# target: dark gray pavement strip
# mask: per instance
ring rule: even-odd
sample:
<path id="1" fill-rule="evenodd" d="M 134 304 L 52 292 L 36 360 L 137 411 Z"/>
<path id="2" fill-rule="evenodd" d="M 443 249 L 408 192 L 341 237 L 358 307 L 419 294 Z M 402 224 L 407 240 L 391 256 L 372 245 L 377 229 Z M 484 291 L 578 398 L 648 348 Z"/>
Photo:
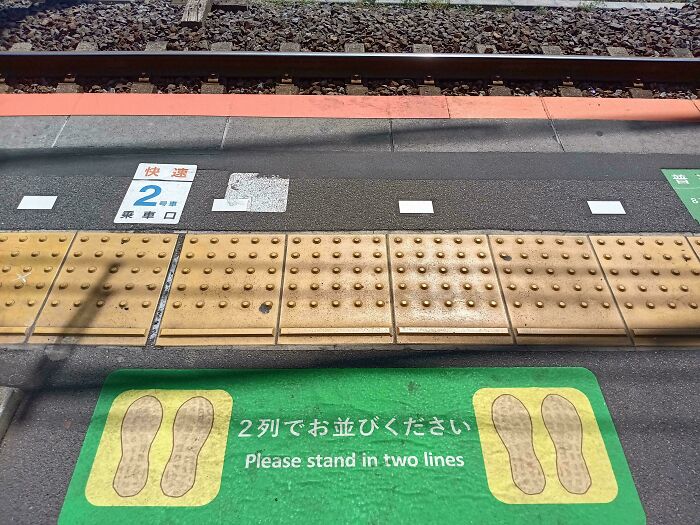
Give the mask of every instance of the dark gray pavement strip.
<path id="1" fill-rule="evenodd" d="M 160 117 L 133 117 L 108 116 L 98 117 L 71 116 L 56 141 L 57 148 L 71 147 L 94 148 L 127 147 L 160 149 L 164 148 L 190 148 L 213 149 L 220 148 L 227 119 L 226 117 L 184 117 L 180 116 Z"/>
<path id="2" fill-rule="evenodd" d="M 74 349 L 51 349 L 48 355 L 41 349 L 0 350 L 0 370 L 31 390 L 0 446 L 0 499 L 4 523 L 31 524 L 55 523 L 88 424 L 102 383 L 107 374 L 120 368 L 264 368 L 329 367 L 467 367 L 508 366 L 584 366 L 596 374 L 613 418 L 650 524 L 693 523 L 700 514 L 700 501 L 697 497 L 697 480 L 700 473 L 700 450 L 697 446 L 700 423 L 698 377 L 700 373 L 700 354 L 696 351 L 667 350 L 622 352 L 604 352 L 587 350 L 537 351 L 435 351 L 401 349 L 362 351 L 337 349 L 320 351 L 259 348 L 232 349 L 160 349 L 79 347 Z"/>
<path id="3" fill-rule="evenodd" d="M 227 149 L 243 151 L 251 150 L 294 149 L 321 151 L 391 151 L 391 121 L 387 119 L 354 119 L 286 118 L 231 118 L 223 145 Z"/>
<path id="4" fill-rule="evenodd" d="M 689 122 L 656 122 L 567 120 L 551 122 L 543 119 L 339 119 L 296 118 L 156 117 L 74 116 L 69 118 L 61 117 L 0 117 L 0 128 L 9 130 L 0 136 L 0 151 L 54 148 L 69 148 L 84 151 L 165 150 L 179 148 L 193 151 L 225 148 L 237 152 L 351 151 L 500 152 L 553 152 L 560 151 L 700 154 L 700 124 Z"/>
<path id="5" fill-rule="evenodd" d="M 603 232 L 700 232 L 699 227 L 659 171 L 663 167 L 700 167 L 699 157 L 652 155 L 498 154 L 381 154 L 361 153 L 349 154 L 247 155 L 218 151 L 209 155 L 132 154 L 121 156 L 37 156 L 8 158 L 0 163 L 0 181 L 4 190 L 0 205 L 0 229 L 125 229 L 125 225 L 114 225 L 113 220 L 139 161 L 196 163 L 200 167 L 179 225 L 159 226 L 159 230 L 232 231 L 357 230 L 489 230 Z M 212 199 L 223 198 L 230 172 L 260 172 L 291 177 L 287 213 L 211 213 Z M 591 216 L 586 200 L 622 200 L 627 216 Z M 54 210 L 16 210 L 23 195 L 59 195 Z M 398 200 L 434 200 L 434 215 L 399 215 Z M 137 230 L 149 227 L 134 225 Z"/>
<path id="6" fill-rule="evenodd" d="M 392 121 L 392 136 L 395 151 L 477 152 L 481 151 L 524 152 L 555 152 L 563 150 L 549 121 L 542 119 L 508 119 L 473 119 L 469 120 L 455 119 L 430 120 L 426 119 L 398 119 Z"/>
<path id="7" fill-rule="evenodd" d="M 257 172 L 298 179 L 361 179 L 512 180 L 606 180 L 610 181 L 641 180 L 665 180 L 659 171 L 663 168 L 697 168 L 700 163 L 700 155 L 654 154 L 632 154 L 493 152 L 435 152 L 431 153 L 409 152 L 390 154 L 378 152 L 328 152 L 260 151 L 250 152 L 228 151 L 193 151 L 182 148 L 165 148 L 159 151 L 136 148 L 125 150 L 105 148 L 91 151 L 59 150 L 0 152 L 0 177 L 13 176 L 24 178 L 41 177 L 45 180 L 70 176 L 111 177 L 132 178 L 139 162 L 197 164 L 200 172 Z"/>
<path id="8" fill-rule="evenodd" d="M 61 130 L 66 123 L 68 117 L 60 116 L 48 116 L 44 117 L 0 117 L 0 149 L 27 149 L 48 148 L 52 147 Z"/>
<path id="9" fill-rule="evenodd" d="M 580 152 L 591 151 L 609 153 L 639 152 L 643 153 L 700 154 L 700 122 L 668 122 L 664 123 L 640 121 L 598 121 L 560 120 L 553 123 L 564 150 L 568 152 Z"/>

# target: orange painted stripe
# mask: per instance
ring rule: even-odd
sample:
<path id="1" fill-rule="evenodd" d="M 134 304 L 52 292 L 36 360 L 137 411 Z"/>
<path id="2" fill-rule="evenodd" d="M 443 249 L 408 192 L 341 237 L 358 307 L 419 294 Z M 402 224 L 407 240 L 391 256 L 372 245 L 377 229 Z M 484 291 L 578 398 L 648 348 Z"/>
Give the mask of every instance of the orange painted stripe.
<path id="1" fill-rule="evenodd" d="M 673 121 L 700 122 L 700 114 L 692 100 L 676 99 L 638 99 L 584 98 L 544 97 L 542 100 L 550 118 L 554 120 L 575 119 L 615 120 L 656 121 Z"/>
<path id="2" fill-rule="evenodd" d="M 523 118 L 532 119 L 546 119 L 547 115 L 540 97 L 469 97 L 455 96 L 446 98 L 451 118 L 484 118 L 519 119 Z"/>
<path id="3" fill-rule="evenodd" d="M 433 118 L 572 119 L 677 121 L 700 122 L 700 101 L 645 99 L 605 99 L 550 97 L 431 97 L 409 96 L 384 97 L 376 96 L 233 95 L 169 94 L 85 94 L 0 94 L 0 116 L 103 115 L 277 117 L 354 118 Z"/>
<path id="4" fill-rule="evenodd" d="M 255 117 L 304 117 L 327 118 L 450 118 L 445 97 L 406 97 L 402 96 L 390 97 L 366 96 L 266 95 L 230 95 L 231 99 L 230 116 Z"/>
<path id="5" fill-rule="evenodd" d="M 74 114 L 74 110 L 78 100 L 81 95 L 67 94 L 44 95 L 24 94 L 4 94 L 0 96 L 0 116 L 52 116 L 56 115 L 65 116 Z"/>

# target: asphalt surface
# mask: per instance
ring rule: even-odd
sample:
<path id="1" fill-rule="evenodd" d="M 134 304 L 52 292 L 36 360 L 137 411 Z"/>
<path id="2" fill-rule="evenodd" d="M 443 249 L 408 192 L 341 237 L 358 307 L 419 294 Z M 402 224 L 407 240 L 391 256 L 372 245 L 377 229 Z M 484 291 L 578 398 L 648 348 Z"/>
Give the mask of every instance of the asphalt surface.
<path id="1" fill-rule="evenodd" d="M 46 150 L 23 154 L 15 152 L 0 157 L 0 229 L 125 229 L 112 221 L 139 162 L 191 163 L 200 166 L 180 225 L 158 226 L 158 230 L 238 231 L 351 230 L 484 230 L 614 232 L 700 232 L 700 225 L 692 219 L 660 172 L 661 168 L 700 167 L 699 155 L 567 153 L 348 153 L 184 152 L 180 150 L 149 152 L 73 152 Z M 0 523 L 38 524 L 55 523 L 103 380 L 110 372 L 122 368 L 228 368 L 582 366 L 595 372 L 609 407 L 650 524 L 697 523 L 700 512 L 698 432 L 700 425 L 700 363 L 697 350 L 616 350 L 523 348 L 516 350 L 470 348 L 450 351 L 421 349 L 364 349 L 214 348 L 210 349 L 158 348 L 149 345 L 144 348 L 99 347 L 35 347 L 0 349 L 0 384 L 21 387 L 28 393 L 0 447 Z M 222 198 L 231 172 L 254 172 L 291 178 L 287 213 L 281 214 L 210 213 L 213 198 Z M 22 195 L 59 195 L 56 207 L 50 211 L 17 211 Z M 585 200 L 621 200 L 628 213 L 623 216 L 591 216 Z M 434 215 L 409 216 L 398 214 L 398 199 L 434 200 Z"/>
<path id="2" fill-rule="evenodd" d="M 652 154 L 553 153 L 319 153 L 307 152 L 276 154 L 217 151 L 186 154 L 181 152 L 67 153 L 56 150 L 41 150 L 30 153 L 0 155 L 0 180 L 4 194 L 0 204 L 0 228 L 5 229 L 88 229 L 116 230 L 126 227 L 112 222 L 139 162 L 198 164 L 198 171 L 179 225 L 158 226 L 158 230 L 249 231 L 394 230 L 488 230 L 602 232 L 699 232 L 700 225 L 691 217 L 661 173 L 661 168 L 692 168 L 700 166 L 700 156 Z M 224 197 L 229 175 L 233 172 L 252 172 L 291 178 L 287 213 L 211 213 L 212 200 Z M 49 211 L 15 210 L 23 195 L 59 195 L 55 208 Z M 621 216 L 591 216 L 586 200 L 621 200 L 628 214 Z M 397 200 L 433 200 L 434 215 L 400 215 Z M 133 225 L 136 230 L 150 227 Z"/>

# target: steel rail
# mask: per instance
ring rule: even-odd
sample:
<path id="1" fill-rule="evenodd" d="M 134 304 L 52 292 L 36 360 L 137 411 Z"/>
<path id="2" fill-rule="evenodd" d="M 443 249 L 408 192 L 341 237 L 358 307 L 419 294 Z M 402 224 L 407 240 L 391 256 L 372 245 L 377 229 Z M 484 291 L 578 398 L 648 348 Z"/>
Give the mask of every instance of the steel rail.
<path id="1" fill-rule="evenodd" d="M 472 80 L 500 78 L 506 80 L 529 81 L 559 80 L 563 79 L 616 82 L 655 82 L 697 84 L 700 80 L 700 58 L 673 58 L 482 54 L 348 53 L 276 52 L 235 52 L 185 51 L 147 52 L 112 51 L 108 52 L 0 52 L 0 77 L 63 77 L 71 75 L 78 77 L 202 77 L 213 75 L 223 78 L 261 78 L 289 76 L 295 78 L 347 78 L 355 74 L 365 78 L 423 78 Z"/>

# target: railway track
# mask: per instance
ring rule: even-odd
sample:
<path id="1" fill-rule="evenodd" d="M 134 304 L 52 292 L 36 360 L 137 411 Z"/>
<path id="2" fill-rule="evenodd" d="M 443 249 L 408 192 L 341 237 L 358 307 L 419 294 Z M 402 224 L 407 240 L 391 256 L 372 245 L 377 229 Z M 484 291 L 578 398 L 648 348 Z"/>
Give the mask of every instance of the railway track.
<path id="1" fill-rule="evenodd" d="M 367 79 L 413 79 L 428 86 L 442 80 L 479 80 L 502 86 L 504 82 L 555 82 L 566 86 L 578 82 L 622 83 L 642 89 L 646 83 L 666 83 L 697 88 L 700 81 L 700 59 L 690 58 L 611 56 L 573 56 L 490 54 L 285 52 L 148 51 L 144 52 L 122 51 L 100 52 L 0 52 L 0 77 L 57 79 L 65 85 L 92 78 L 126 78 L 139 79 L 146 84 L 153 78 L 185 78 L 222 86 L 229 79 L 276 78 L 283 85 L 291 85 L 299 79 L 346 79 L 350 85 L 360 86 Z"/>

